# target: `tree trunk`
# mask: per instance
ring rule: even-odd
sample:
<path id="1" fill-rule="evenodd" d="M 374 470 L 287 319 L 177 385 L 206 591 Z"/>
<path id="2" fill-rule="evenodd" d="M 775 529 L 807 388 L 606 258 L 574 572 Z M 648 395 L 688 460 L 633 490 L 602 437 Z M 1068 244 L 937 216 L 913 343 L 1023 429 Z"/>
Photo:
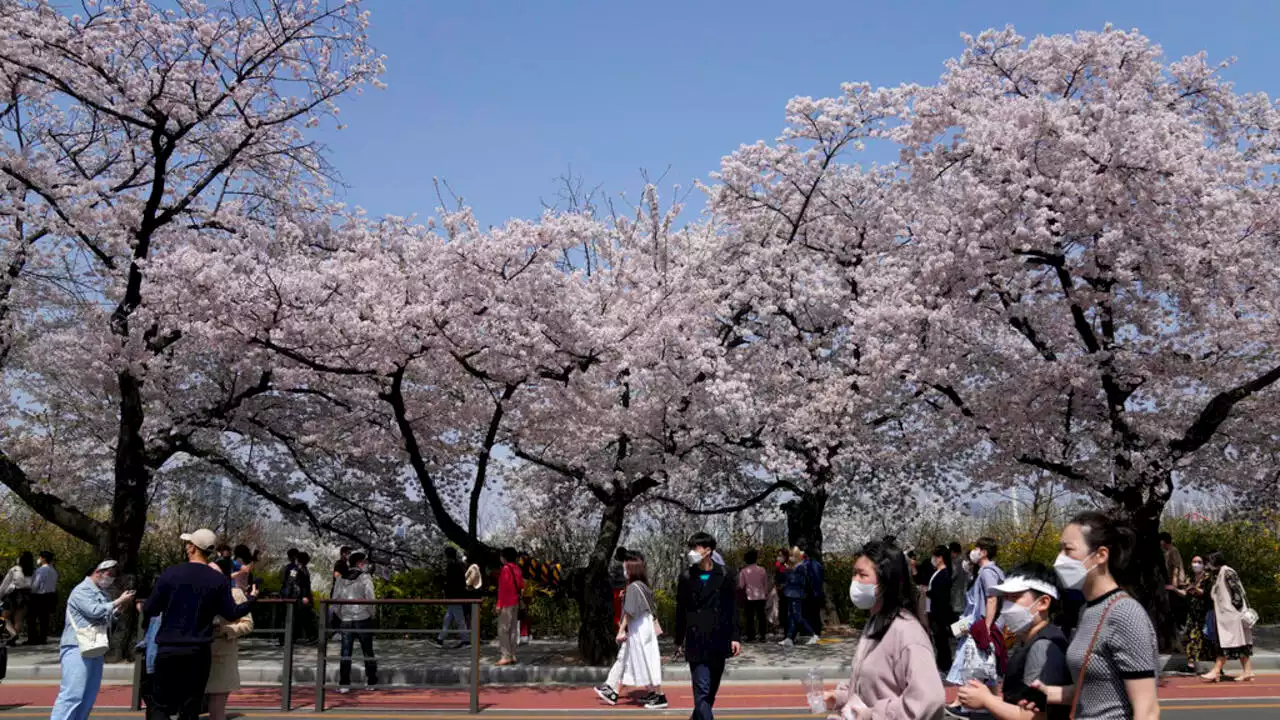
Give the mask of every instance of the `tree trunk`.
<path id="1" fill-rule="evenodd" d="M 580 575 L 580 581 L 573 584 L 580 616 L 579 637 L 579 650 L 584 663 L 594 666 L 610 665 L 617 656 L 616 632 L 613 609 L 613 590 L 609 575 L 609 565 L 620 540 L 627 502 L 615 496 L 605 505 L 599 525 L 597 540 L 584 571 Z"/>
<path id="2" fill-rule="evenodd" d="M 822 563 L 823 555 L 823 543 L 822 520 L 828 498 L 825 489 L 799 493 L 797 497 L 783 504 L 782 509 L 786 515 L 788 542 L 790 546 L 794 547 L 803 542 L 807 548 L 807 555 Z"/>
<path id="3" fill-rule="evenodd" d="M 1165 587 L 1168 583 L 1164 556 L 1158 540 L 1165 502 L 1138 491 L 1123 494 L 1118 509 L 1122 517 L 1130 523 L 1136 534 L 1136 544 L 1126 572 L 1118 576 L 1118 581 L 1129 590 L 1147 608 L 1156 629 L 1162 651 L 1171 651 L 1178 641 L 1174 618 L 1171 611 L 1169 594 Z"/>

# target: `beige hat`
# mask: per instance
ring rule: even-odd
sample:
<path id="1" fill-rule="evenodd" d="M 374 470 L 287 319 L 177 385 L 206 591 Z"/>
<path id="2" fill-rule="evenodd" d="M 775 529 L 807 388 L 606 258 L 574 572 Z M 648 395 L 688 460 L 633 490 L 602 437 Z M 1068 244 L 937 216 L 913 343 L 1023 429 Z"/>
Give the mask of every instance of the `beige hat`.
<path id="1" fill-rule="evenodd" d="M 480 589 L 484 583 L 478 565 L 472 564 L 466 571 L 464 579 L 466 586 L 474 590 Z"/>
<path id="2" fill-rule="evenodd" d="M 189 542 L 196 547 L 206 552 L 212 552 L 215 548 L 217 544 L 217 539 L 215 533 L 211 530 L 202 528 L 189 533 L 185 533 L 180 536 L 181 540 Z"/>

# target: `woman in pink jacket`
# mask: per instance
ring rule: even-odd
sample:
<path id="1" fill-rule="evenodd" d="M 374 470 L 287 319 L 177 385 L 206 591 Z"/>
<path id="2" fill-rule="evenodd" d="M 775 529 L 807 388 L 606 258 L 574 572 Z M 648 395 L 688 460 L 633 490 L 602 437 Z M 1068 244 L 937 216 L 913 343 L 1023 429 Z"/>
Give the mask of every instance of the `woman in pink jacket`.
<path id="1" fill-rule="evenodd" d="M 870 617 L 857 646 L 850 681 L 828 695 L 828 707 L 844 720 L 931 720 L 942 717 L 946 694 L 938 674 L 932 642 L 918 613 L 914 586 L 906 557 L 896 545 L 874 541 L 864 545 L 855 560 L 849 598 L 857 608 L 870 611 Z"/>

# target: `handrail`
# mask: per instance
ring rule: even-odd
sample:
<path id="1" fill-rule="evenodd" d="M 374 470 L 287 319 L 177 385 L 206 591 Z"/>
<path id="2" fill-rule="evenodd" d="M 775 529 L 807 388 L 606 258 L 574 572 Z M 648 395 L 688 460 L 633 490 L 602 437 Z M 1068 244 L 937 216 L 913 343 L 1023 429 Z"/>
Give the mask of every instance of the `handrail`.
<path id="1" fill-rule="evenodd" d="M 315 713 L 324 712 L 325 706 L 327 647 L 328 643 L 323 641 L 331 630 L 327 627 L 329 614 L 323 610 L 328 606 L 422 606 L 461 605 L 470 606 L 470 642 L 472 650 L 470 680 L 470 714 L 479 714 L 480 652 L 480 610 L 483 602 L 482 598 L 437 599 L 388 598 L 386 599 L 348 600 L 323 599 L 318 601 L 321 611 L 319 615 L 321 641 L 317 649 L 317 663 L 314 705 Z M 424 629 L 409 631 L 402 629 L 380 629 L 345 630 L 339 627 L 331 631 L 367 634 L 405 634 L 409 632 L 416 634 L 426 634 L 433 631 Z"/>
<path id="2" fill-rule="evenodd" d="M 320 604 L 339 605 L 481 605 L 485 601 L 479 598 L 457 599 L 426 599 L 404 598 L 388 598 L 384 599 L 357 600 L 353 599 L 328 599 L 320 600 Z"/>

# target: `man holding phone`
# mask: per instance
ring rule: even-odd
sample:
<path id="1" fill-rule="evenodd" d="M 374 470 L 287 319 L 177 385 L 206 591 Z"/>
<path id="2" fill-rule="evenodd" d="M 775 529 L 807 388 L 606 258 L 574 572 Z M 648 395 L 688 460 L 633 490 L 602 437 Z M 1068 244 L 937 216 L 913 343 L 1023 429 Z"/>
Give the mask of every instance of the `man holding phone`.
<path id="1" fill-rule="evenodd" d="M 198 720 L 210 669 L 215 617 L 220 616 L 229 621 L 237 620 L 248 614 L 258 594 L 257 586 L 249 588 L 248 603 L 236 604 L 226 576 L 208 565 L 218 543 L 212 530 L 200 529 L 181 535 L 187 562 L 167 568 L 157 580 L 155 589 L 142 610 L 147 619 L 160 616 L 160 623 L 155 635 L 156 653 L 152 690 L 146 716 L 151 720 L 169 719 L 176 716 L 182 720 Z"/>

